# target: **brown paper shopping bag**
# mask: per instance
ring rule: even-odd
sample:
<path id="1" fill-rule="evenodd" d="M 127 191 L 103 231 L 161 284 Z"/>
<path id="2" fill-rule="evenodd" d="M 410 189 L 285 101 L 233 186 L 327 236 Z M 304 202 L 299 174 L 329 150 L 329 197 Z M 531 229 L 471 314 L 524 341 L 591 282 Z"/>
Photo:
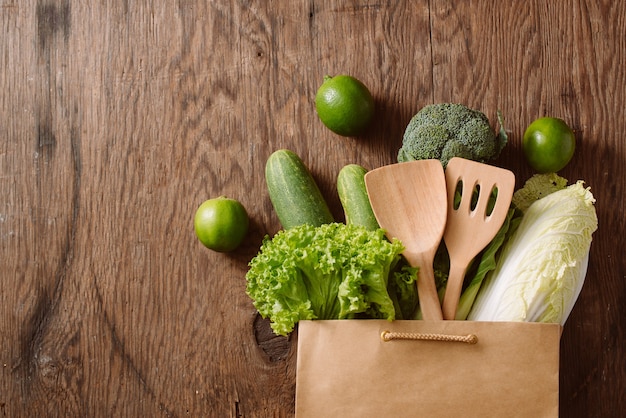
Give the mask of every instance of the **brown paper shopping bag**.
<path id="1" fill-rule="evenodd" d="M 559 324 L 495 322 L 445 321 L 330 320 L 326 321 L 301 321 L 298 330 L 296 401 L 296 417 L 428 417 L 526 417 L 531 418 L 558 417 L 559 347 L 561 328 Z"/>

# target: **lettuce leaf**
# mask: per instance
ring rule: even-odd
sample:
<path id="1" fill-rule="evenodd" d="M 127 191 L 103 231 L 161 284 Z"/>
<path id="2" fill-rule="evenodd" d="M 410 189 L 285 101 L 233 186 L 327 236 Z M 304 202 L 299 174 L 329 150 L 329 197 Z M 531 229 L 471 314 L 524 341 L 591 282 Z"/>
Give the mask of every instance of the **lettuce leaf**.
<path id="1" fill-rule="evenodd" d="M 249 269 L 246 275 L 247 291 L 259 313 L 265 318 L 269 318 L 274 332 L 279 335 L 288 335 L 299 320 L 312 319 L 338 319 L 351 318 L 358 314 L 368 317 L 392 320 L 396 318 L 396 309 L 388 291 L 389 277 L 400 260 L 404 246 L 398 241 L 387 241 L 383 230 L 369 231 L 364 227 L 339 223 L 332 223 L 317 227 L 305 225 L 279 231 L 272 239 L 265 237 L 259 253 L 249 262 Z M 405 277 L 411 272 L 403 270 L 397 274 L 405 274 L 404 281 L 411 281 Z"/>
<path id="2" fill-rule="evenodd" d="M 388 287 L 389 294 L 394 304 L 396 314 L 394 319 L 413 319 L 419 307 L 419 299 L 417 289 L 417 274 L 419 270 L 417 267 L 411 267 L 404 258 L 399 264 L 399 268 L 390 275 Z"/>

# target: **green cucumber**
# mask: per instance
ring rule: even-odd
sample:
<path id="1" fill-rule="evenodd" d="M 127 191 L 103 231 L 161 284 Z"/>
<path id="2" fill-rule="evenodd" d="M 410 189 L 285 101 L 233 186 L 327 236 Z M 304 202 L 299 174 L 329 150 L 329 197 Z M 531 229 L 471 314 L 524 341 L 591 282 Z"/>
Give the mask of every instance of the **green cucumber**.
<path id="1" fill-rule="evenodd" d="M 315 226 L 335 222 L 330 210 L 310 172 L 298 155 L 289 150 L 281 149 L 271 154 L 266 163 L 265 176 L 270 199 L 283 229 L 289 229 L 304 224 L 309 224 Z"/>
<path id="2" fill-rule="evenodd" d="M 343 207 L 347 224 L 359 225 L 371 230 L 379 229 L 379 225 L 374 215 L 366 189 L 364 177 L 367 172 L 365 168 L 356 164 L 350 164 L 343 167 L 340 171 L 337 178 L 337 189 L 341 203 Z"/>

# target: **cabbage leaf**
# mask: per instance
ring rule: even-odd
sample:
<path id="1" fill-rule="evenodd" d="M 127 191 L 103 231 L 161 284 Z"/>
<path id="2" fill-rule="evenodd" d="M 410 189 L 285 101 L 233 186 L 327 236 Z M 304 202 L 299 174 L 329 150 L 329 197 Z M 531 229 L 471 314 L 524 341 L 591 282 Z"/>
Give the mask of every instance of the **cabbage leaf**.
<path id="1" fill-rule="evenodd" d="M 589 188 L 585 188 L 583 180 L 536 200 L 526 210 L 518 227 L 504 246 L 495 269 L 487 274 L 468 317 L 469 320 L 484 321 L 513 321 L 546 322 L 564 324 L 574 305 L 584 282 L 593 232 L 597 231 L 598 221 L 594 205 L 595 200 Z"/>

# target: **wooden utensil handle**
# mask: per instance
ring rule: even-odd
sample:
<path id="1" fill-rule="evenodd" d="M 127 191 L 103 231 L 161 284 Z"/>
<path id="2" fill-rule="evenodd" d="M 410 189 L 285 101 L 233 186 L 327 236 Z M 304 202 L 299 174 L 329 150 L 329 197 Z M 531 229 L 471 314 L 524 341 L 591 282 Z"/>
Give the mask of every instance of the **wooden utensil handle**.
<path id="1" fill-rule="evenodd" d="M 420 305 L 422 316 L 424 320 L 442 320 L 443 316 L 435 282 L 432 262 L 419 263 L 419 268 L 417 286 Z"/>
<path id="2" fill-rule="evenodd" d="M 455 262 L 451 259 L 450 271 L 449 274 L 445 293 L 442 306 L 443 315 L 443 319 L 448 320 L 454 320 L 455 318 L 463 284 L 466 269 L 469 263 L 461 262 Z"/>

